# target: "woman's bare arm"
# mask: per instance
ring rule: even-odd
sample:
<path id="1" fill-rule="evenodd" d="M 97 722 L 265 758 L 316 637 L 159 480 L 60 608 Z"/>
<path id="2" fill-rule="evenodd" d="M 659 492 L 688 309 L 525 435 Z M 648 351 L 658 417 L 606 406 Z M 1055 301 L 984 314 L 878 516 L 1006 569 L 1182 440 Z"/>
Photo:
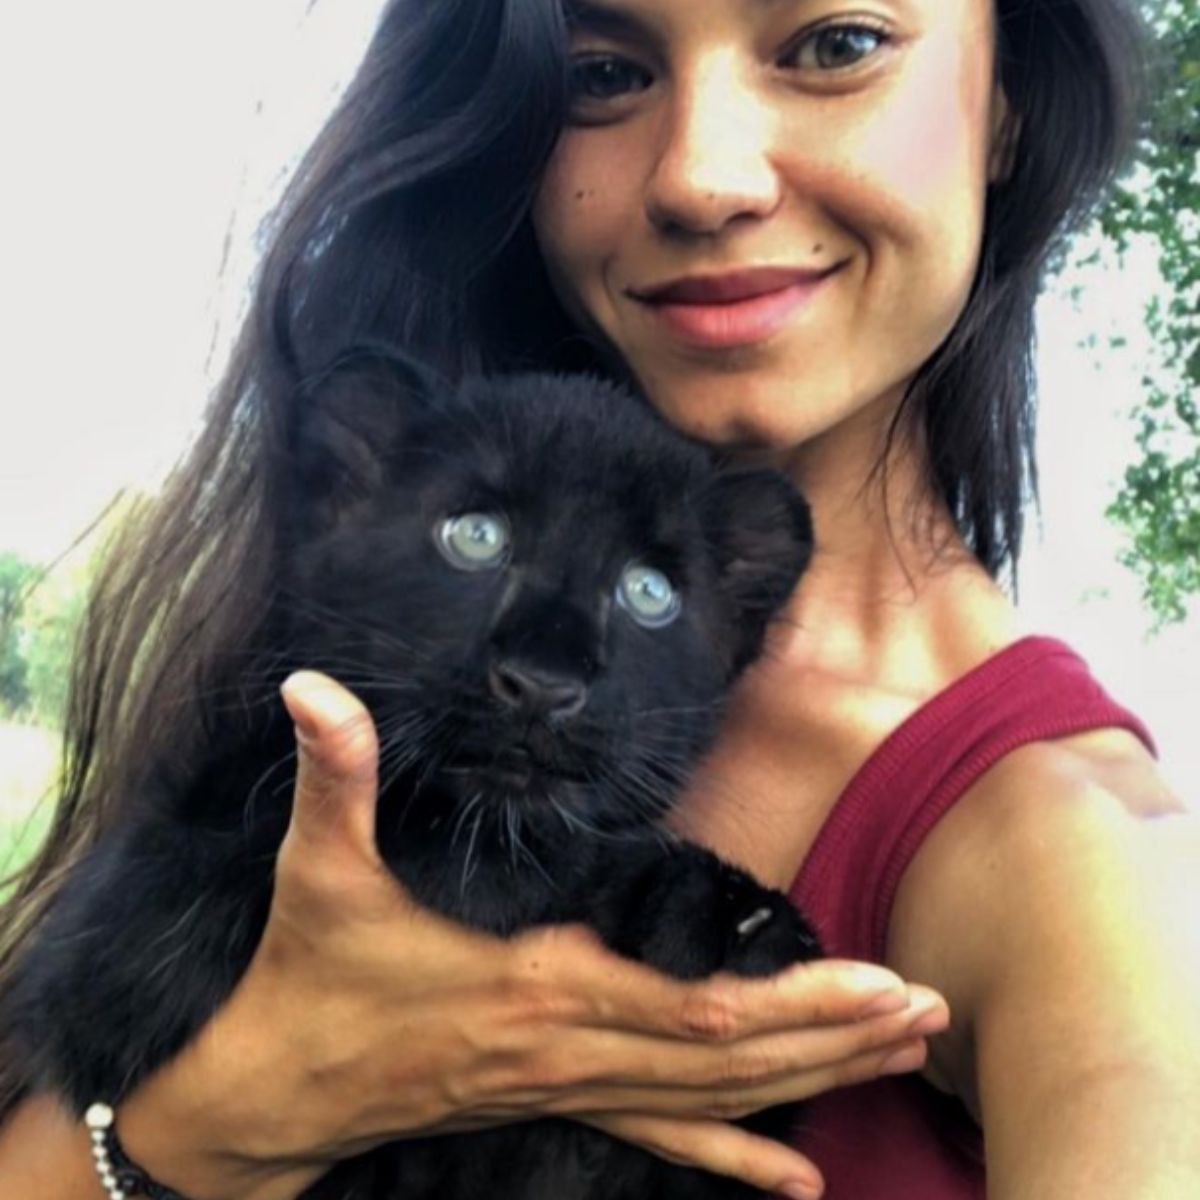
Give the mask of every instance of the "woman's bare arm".
<path id="1" fill-rule="evenodd" d="M 1200 1195 L 1200 905 L 1200 818 L 1178 810 L 1147 755 L 1115 734 L 1029 748 L 1006 759 L 939 827 L 906 881 L 893 923 L 894 963 L 903 970 L 926 967 L 960 1014 L 966 1035 L 942 1072 L 981 1117 L 988 1145 L 989 1196 L 1001 1200 L 1036 1200 L 1048 1196 L 1106 1195 L 1184 1200 Z M 938 901 L 954 894 L 953 921 L 938 922 Z"/>

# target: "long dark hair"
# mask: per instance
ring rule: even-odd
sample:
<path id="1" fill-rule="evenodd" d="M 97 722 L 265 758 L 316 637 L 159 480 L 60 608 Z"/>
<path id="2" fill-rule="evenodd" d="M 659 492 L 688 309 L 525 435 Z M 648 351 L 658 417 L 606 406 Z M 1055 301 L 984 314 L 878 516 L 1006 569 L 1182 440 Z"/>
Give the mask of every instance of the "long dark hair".
<path id="1" fill-rule="evenodd" d="M 1087 221 L 1133 149 L 1143 108 L 1146 67 L 1144 29 L 1130 0 L 997 0 L 997 74 L 1011 108 L 1012 170 L 989 190 L 981 255 L 969 300 L 949 339 L 924 366 L 909 393 L 899 419 L 923 437 L 931 488 L 945 501 L 976 558 L 994 575 L 1015 563 L 1020 551 L 1024 512 L 1037 487 L 1034 447 L 1035 417 L 1033 377 L 1034 309 L 1048 263 L 1060 252 L 1064 239 Z"/>
<path id="2" fill-rule="evenodd" d="M 113 543 L 93 587 L 72 673 L 61 795 L 45 846 L 18 878 L 0 916 L 0 999 L 11 964 L 36 926 L 64 871 L 119 816 L 139 766 L 164 751 L 181 758 L 202 745 L 205 707 L 231 667 L 252 653 L 272 592 L 283 461 L 301 381 L 342 344 L 367 335 L 399 342 L 447 374 L 537 366 L 607 370 L 601 351 L 575 330 L 554 297 L 528 225 L 530 202 L 566 115 L 566 24 L 559 0 L 390 0 L 354 82 L 300 166 L 273 220 L 251 308 L 201 437 L 158 499 L 134 514 Z M 984 248 L 970 301 L 950 338 L 926 366 L 907 397 L 903 420 L 924 436 L 933 488 L 944 498 L 980 562 L 997 573 L 1019 549 L 1022 509 L 1032 483 L 1031 310 L 1054 240 L 1086 214 L 1116 169 L 1134 124 L 1137 23 L 1121 0 L 997 0 L 1000 74 L 1019 125 L 1013 172 L 989 196 Z M 7 1073 L 0 1029 L 0 1116 L 27 1084 Z"/>

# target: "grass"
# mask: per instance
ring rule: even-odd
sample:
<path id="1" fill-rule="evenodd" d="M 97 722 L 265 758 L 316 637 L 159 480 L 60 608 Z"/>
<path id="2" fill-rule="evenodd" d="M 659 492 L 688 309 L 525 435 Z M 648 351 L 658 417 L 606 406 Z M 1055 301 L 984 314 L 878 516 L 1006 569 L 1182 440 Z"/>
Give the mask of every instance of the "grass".
<path id="1" fill-rule="evenodd" d="M 48 825 L 51 809 L 49 793 L 57 769 L 59 749 L 59 736 L 57 731 L 35 726 L 0 721 L 0 878 L 4 877 L 26 860 L 36 848 Z"/>

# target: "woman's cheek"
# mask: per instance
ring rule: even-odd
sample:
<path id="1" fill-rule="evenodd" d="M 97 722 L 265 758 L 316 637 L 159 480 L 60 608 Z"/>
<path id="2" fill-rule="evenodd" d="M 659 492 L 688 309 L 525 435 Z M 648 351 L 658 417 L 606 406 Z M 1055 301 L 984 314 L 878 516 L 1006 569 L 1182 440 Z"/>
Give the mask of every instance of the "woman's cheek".
<path id="1" fill-rule="evenodd" d="M 982 236 L 992 118 L 991 52 L 983 38 L 951 36 L 956 32 L 951 24 L 923 45 L 921 62 L 912 63 L 904 88 L 898 88 L 884 118 L 867 127 L 853 157 L 865 176 L 876 181 L 881 213 L 889 201 L 894 209 L 893 236 L 921 265 L 931 284 L 940 279 L 947 288 L 967 292 L 973 279 Z M 946 87 L 948 70 L 955 83 Z"/>
<path id="2" fill-rule="evenodd" d="M 574 309 L 580 302 L 591 311 L 602 300 L 603 284 L 613 264 L 620 233 L 628 218 L 628 206 L 621 203 L 611 184 L 610 173 L 598 168 L 612 159 L 601 148 L 594 130 L 567 131 L 561 138 L 544 175 L 532 211 L 534 233 L 549 272 L 562 299 Z"/>
<path id="3" fill-rule="evenodd" d="M 546 169 L 533 206 L 532 219 L 535 235 L 552 283 L 567 312 L 578 325 L 625 355 L 632 353 L 628 289 L 649 283 L 647 271 L 660 271 L 664 254 L 646 210 L 646 187 L 653 170 L 654 143 L 643 119 L 596 127 L 576 127 L 565 129 Z"/>

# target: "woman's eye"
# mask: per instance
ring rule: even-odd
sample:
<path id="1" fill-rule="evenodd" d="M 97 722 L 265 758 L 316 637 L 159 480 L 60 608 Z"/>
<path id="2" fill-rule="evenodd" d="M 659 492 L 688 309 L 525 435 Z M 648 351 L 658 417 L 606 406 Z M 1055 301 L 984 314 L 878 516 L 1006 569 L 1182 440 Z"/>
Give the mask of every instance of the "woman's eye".
<path id="1" fill-rule="evenodd" d="M 462 570 L 484 570 L 498 567 L 508 560 L 511 543 L 511 532 L 506 519 L 500 514 L 470 512 L 444 519 L 435 529 L 435 544 L 450 564 Z"/>
<path id="2" fill-rule="evenodd" d="M 595 55 L 574 59 L 569 70 L 569 94 L 572 101 L 606 100 L 631 93 L 643 91 L 650 86 L 652 79 L 646 70 L 629 61 L 613 55 Z"/>
<path id="3" fill-rule="evenodd" d="M 833 71 L 853 68 L 875 53 L 890 40 L 885 30 L 863 24 L 841 23 L 822 26 L 810 32 L 793 47 L 787 57 L 795 65 L 803 69 Z"/>
<path id="4" fill-rule="evenodd" d="M 641 625 L 652 628 L 662 627 L 674 621 L 681 611 L 682 603 L 678 593 L 664 573 L 653 568 L 633 562 L 623 570 L 617 588 L 617 602 Z"/>

